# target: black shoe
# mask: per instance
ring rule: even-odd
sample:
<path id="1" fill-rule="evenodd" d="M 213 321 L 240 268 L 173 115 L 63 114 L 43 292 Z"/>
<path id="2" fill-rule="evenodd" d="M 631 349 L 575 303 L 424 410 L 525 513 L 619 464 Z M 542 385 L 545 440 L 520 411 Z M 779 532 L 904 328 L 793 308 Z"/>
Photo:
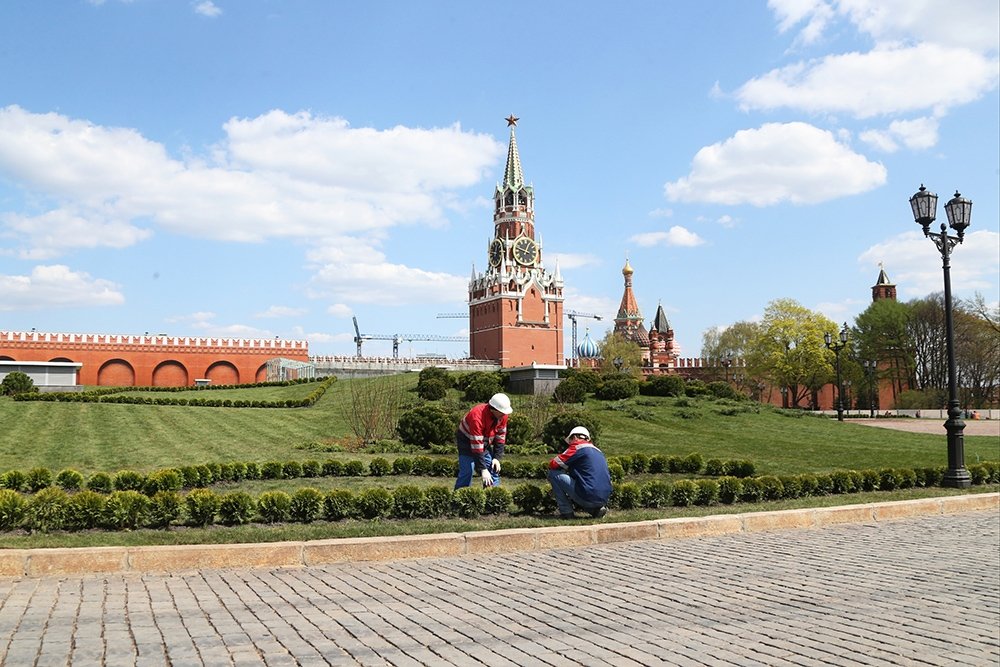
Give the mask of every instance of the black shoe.
<path id="1" fill-rule="evenodd" d="M 606 515 L 608 511 L 607 507 L 603 506 L 596 509 L 590 510 L 590 515 L 594 518 L 602 518 Z"/>

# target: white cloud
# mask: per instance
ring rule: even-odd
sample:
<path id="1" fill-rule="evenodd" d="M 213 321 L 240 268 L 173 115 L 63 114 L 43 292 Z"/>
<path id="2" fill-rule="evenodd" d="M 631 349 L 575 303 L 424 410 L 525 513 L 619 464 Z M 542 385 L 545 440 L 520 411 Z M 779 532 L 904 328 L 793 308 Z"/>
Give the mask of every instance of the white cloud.
<path id="1" fill-rule="evenodd" d="M 631 236 L 628 240 L 635 243 L 641 247 L 647 247 L 659 245 L 691 247 L 703 244 L 704 240 L 694 233 L 681 226 L 675 226 L 666 231 L 642 233 Z"/>
<path id="2" fill-rule="evenodd" d="M 222 14 L 222 9 L 217 6 L 210 0 L 205 0 L 198 2 L 194 5 L 194 11 L 200 15 L 213 18 Z"/>
<path id="3" fill-rule="evenodd" d="M 884 262 L 885 270 L 896 285 L 901 300 L 926 296 L 931 293 L 943 291 L 943 277 L 940 254 L 932 241 L 924 237 L 920 230 L 903 233 L 871 247 L 859 256 L 858 261 L 876 272 L 879 262 Z M 988 230 L 980 230 L 966 233 L 963 243 L 954 248 L 951 258 L 951 279 L 953 293 L 970 296 L 976 291 L 994 290 L 1000 279 L 1000 268 L 996 259 L 1000 256 L 1000 233 Z"/>
<path id="4" fill-rule="evenodd" d="M 858 138 L 879 150 L 890 153 L 896 151 L 899 146 L 897 142 L 901 142 L 910 149 L 921 150 L 934 147 L 938 141 L 939 120 L 932 117 L 925 117 L 908 120 L 901 120 L 893 121 L 886 130 L 868 130 L 861 133 Z"/>
<path id="5" fill-rule="evenodd" d="M 63 265 L 39 265 L 34 268 L 30 275 L 0 275 L 0 311 L 29 310 L 44 308 L 60 308 L 110 306 L 123 304 L 125 300 L 119 286 L 108 280 L 94 278 L 84 272 L 76 272 Z"/>
<path id="6" fill-rule="evenodd" d="M 352 317 L 353 311 L 348 305 L 341 303 L 337 303 L 329 306 L 326 311 L 329 315 L 340 318 Z"/>
<path id="7" fill-rule="evenodd" d="M 35 198 L 49 203 L 50 209 L 38 218 L 76 220 L 76 234 L 54 243 L 21 218 L 22 228 L 9 229 L 25 246 L 24 255 L 58 254 L 71 244 L 108 243 L 109 235 L 101 232 L 111 221 L 141 238 L 134 221 L 192 237 L 255 242 L 279 237 L 311 239 L 348 234 L 369 234 L 400 224 L 441 222 L 444 209 L 454 205 L 456 190 L 478 183 L 502 155 L 504 147 L 488 135 L 463 132 L 459 126 L 428 130 L 397 127 L 382 131 L 370 128 L 351 129 L 346 120 L 274 111 L 253 119 L 232 119 L 223 126 L 227 137 L 214 148 L 211 158 L 171 158 L 164 147 L 127 128 L 109 128 L 55 114 L 34 114 L 15 106 L 0 108 L 0 174 L 19 184 Z"/>
<path id="8" fill-rule="evenodd" d="M 588 266 L 592 266 L 601 264 L 601 260 L 598 256 L 587 253 L 546 253 L 545 258 L 545 264 L 548 270 L 554 271 L 557 263 L 561 271 L 566 270 L 571 270 Z"/>
<path id="9" fill-rule="evenodd" d="M 745 83 L 734 93 L 742 110 L 769 110 L 788 108 L 815 114 L 845 113 L 859 118 L 931 110 L 940 115 L 953 107 L 975 101 L 998 85 L 998 61 L 967 49 L 923 43 L 914 46 L 877 48 L 867 53 L 851 53 L 830 55 L 816 61 L 800 62 L 768 72 Z"/>
<path id="10" fill-rule="evenodd" d="M 255 317 L 264 319 L 269 318 L 283 318 L 296 317 L 307 313 L 306 309 L 285 306 L 273 305 L 266 310 L 255 314 Z"/>
<path id="11" fill-rule="evenodd" d="M 667 218 L 672 217 L 674 213 L 672 209 L 657 208 L 649 212 L 649 216 L 655 218 Z"/>
<path id="12" fill-rule="evenodd" d="M 887 171 L 882 164 L 871 162 L 835 139 L 832 133 L 802 122 L 766 124 L 756 129 L 742 130 L 726 141 L 702 148 L 694 157 L 690 174 L 665 185 L 666 197 L 672 201 L 717 203 L 731 205 L 748 203 L 757 206 L 773 205 L 784 201 L 800 204 L 812 204 L 868 191 L 885 184 Z"/>
<path id="13" fill-rule="evenodd" d="M 866 130 L 859 133 L 859 139 L 877 150 L 887 153 L 892 153 L 898 150 L 899 146 L 892 137 L 889 132 L 881 130 Z"/>
<path id="14" fill-rule="evenodd" d="M 78 214 L 71 209 L 65 208 L 50 211 L 40 215 L 31 217 L 11 213 L 0 215 L 0 221 L 13 235 L 23 237 L 28 243 L 17 253 L 24 259 L 47 259 L 63 254 L 67 249 L 104 247 L 125 248 L 150 237 L 152 232 L 121 220 L 106 220 L 97 215 L 88 218 Z"/>

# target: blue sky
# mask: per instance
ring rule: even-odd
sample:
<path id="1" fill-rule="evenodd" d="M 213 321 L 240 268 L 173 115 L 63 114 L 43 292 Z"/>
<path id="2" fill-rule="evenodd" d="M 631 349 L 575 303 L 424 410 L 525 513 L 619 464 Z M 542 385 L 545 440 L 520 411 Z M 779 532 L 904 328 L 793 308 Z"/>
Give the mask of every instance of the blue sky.
<path id="1" fill-rule="evenodd" d="M 772 299 L 791 298 L 841 323 L 866 309 L 881 261 L 904 301 L 942 289 L 940 256 L 913 221 L 907 200 L 923 182 L 940 196 L 938 213 L 957 188 L 974 202 L 972 227 L 953 255 L 953 289 L 957 297 L 1000 298 L 1000 105 L 998 101 L 1000 22 L 996 0 L 814 0 L 732 1 L 361 2 L 250 0 L 8 0 L 0 5 L 0 330 L 293 338 L 308 340 L 313 354 L 353 354 L 353 315 L 368 334 L 467 335 L 467 322 L 435 315 L 465 311 L 469 276 L 486 268 L 493 188 L 502 176 L 508 138 L 506 115 L 518 115 L 517 137 L 525 178 L 534 185 L 543 263 L 563 273 L 567 309 L 604 315 L 604 321 L 580 320 L 596 339 L 607 331 L 622 296 L 625 256 L 634 268 L 634 290 L 648 324 L 662 302 L 684 356 L 697 356 L 705 329 L 758 318 Z M 466 355 L 467 343 L 413 341 L 400 353 Z M 391 342 L 368 341 L 365 354 L 390 354 Z"/>

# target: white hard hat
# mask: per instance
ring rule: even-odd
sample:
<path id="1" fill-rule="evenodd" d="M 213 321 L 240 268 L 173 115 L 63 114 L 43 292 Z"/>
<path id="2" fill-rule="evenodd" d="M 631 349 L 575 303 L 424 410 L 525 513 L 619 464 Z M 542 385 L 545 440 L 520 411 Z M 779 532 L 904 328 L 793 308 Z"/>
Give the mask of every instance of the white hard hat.
<path id="1" fill-rule="evenodd" d="M 489 401 L 489 406 L 498 411 L 506 415 L 512 414 L 513 410 L 509 397 L 503 393 L 497 393 L 492 396 Z"/>
<path id="2" fill-rule="evenodd" d="M 574 427 L 566 437 L 565 442 L 569 443 L 571 440 L 573 435 L 577 435 L 577 434 L 585 436 L 589 441 L 591 438 L 590 433 L 588 429 L 582 426 L 577 426 L 579 427 Z"/>

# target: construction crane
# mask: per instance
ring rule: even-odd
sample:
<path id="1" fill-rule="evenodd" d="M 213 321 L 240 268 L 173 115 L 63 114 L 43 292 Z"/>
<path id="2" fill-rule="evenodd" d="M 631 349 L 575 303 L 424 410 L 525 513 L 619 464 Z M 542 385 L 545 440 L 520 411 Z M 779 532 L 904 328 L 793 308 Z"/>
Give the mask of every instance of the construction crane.
<path id="1" fill-rule="evenodd" d="M 352 317 L 356 333 L 355 340 L 357 347 L 357 355 L 360 359 L 362 355 L 362 342 L 365 340 L 390 340 L 393 344 L 393 358 L 398 359 L 400 342 L 407 341 L 468 342 L 468 337 L 419 334 L 394 334 L 390 335 L 378 334 L 361 334 L 359 328 L 356 317 Z"/>
<path id="2" fill-rule="evenodd" d="M 440 319 L 444 318 L 459 319 L 466 319 L 469 317 L 468 313 L 437 313 L 436 318 Z"/>
<path id="3" fill-rule="evenodd" d="M 564 313 L 571 321 L 572 339 L 572 359 L 577 359 L 577 318 L 589 318 L 597 320 L 602 320 L 602 316 L 591 313 L 583 313 L 571 310 Z"/>

